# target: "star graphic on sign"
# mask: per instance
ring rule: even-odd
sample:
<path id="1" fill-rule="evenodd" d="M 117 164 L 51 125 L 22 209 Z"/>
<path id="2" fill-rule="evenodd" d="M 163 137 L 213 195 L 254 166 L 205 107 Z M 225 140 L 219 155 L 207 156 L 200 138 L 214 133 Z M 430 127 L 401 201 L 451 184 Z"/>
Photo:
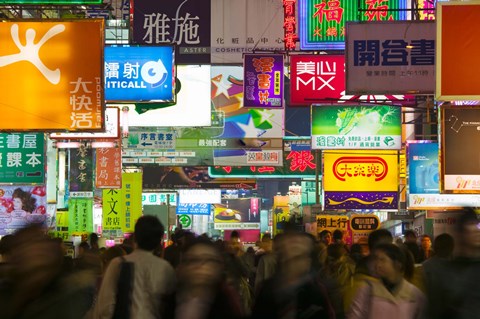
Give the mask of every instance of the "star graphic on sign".
<path id="1" fill-rule="evenodd" d="M 239 122 L 235 123 L 240 129 L 244 131 L 244 136 L 242 137 L 247 137 L 254 138 L 259 137 L 265 133 L 267 131 L 260 129 L 258 129 L 254 124 L 253 118 L 250 116 L 247 124 L 244 124 Z"/>
<path id="2" fill-rule="evenodd" d="M 228 91 L 232 86 L 231 82 L 228 81 L 228 79 L 224 79 L 222 74 L 221 74 L 217 76 L 213 78 L 212 77 L 212 82 L 216 88 L 214 91 L 213 97 L 217 97 L 221 94 L 228 98 L 230 97 Z"/>
<path id="3" fill-rule="evenodd" d="M 250 112 L 254 121 L 255 126 L 258 128 L 264 129 L 268 129 L 272 128 L 272 124 L 271 124 L 270 120 L 274 115 L 273 113 L 266 109 L 251 109 Z"/>
<path id="4" fill-rule="evenodd" d="M 314 36 L 322 37 L 321 30 L 322 32 L 322 29 L 317 27 L 314 31 L 314 32 L 313 36 L 316 37 Z"/>

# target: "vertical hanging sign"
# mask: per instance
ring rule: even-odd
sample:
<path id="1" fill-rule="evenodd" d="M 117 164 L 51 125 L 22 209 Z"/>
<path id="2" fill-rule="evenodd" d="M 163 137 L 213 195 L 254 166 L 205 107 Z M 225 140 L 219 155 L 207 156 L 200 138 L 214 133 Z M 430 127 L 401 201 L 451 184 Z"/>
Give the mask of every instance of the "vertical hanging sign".
<path id="1" fill-rule="evenodd" d="M 96 188 L 107 188 L 116 189 L 121 188 L 122 164 L 121 147 L 116 147 L 114 148 L 100 148 L 96 149 L 96 165 L 95 184 Z"/>
<path id="2" fill-rule="evenodd" d="M 122 189 L 104 189 L 102 199 L 103 197 L 103 207 L 102 211 L 103 215 L 102 220 L 102 226 L 103 236 L 106 237 L 111 236 L 116 237 L 120 237 L 122 234 L 122 223 L 125 215 L 124 204 L 122 196 Z"/>
<path id="3" fill-rule="evenodd" d="M 283 55 L 279 54 L 244 54 L 244 95 L 243 99 L 245 107 L 276 108 L 281 108 L 283 105 L 283 88 L 284 66 Z"/>
<path id="4" fill-rule="evenodd" d="M 69 207 L 68 214 L 68 221 L 69 233 L 76 235 L 93 232 L 93 199 L 85 198 L 70 198 L 68 206 Z"/>
<path id="5" fill-rule="evenodd" d="M 81 147 L 77 149 L 71 149 L 69 153 L 69 168 L 70 166 L 69 175 L 69 183 L 70 197 L 74 198 L 77 197 L 93 197 L 93 152 L 91 148 L 87 148 L 85 145 L 81 145 Z"/>
<path id="6" fill-rule="evenodd" d="M 283 24 L 284 32 L 284 47 L 286 51 L 296 50 L 296 43 L 298 39 L 298 35 L 296 33 L 296 0 L 283 0 L 284 14 L 284 26 Z"/>

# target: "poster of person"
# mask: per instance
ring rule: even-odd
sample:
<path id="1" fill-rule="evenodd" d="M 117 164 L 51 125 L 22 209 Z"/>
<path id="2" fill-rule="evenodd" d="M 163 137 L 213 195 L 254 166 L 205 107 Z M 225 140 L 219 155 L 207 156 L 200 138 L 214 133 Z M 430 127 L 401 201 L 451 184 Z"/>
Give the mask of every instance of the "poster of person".
<path id="1" fill-rule="evenodd" d="M 40 186 L 0 186 L 0 235 L 8 234 L 31 223 L 45 223 L 47 219 L 47 205 L 46 188 L 44 185 Z"/>

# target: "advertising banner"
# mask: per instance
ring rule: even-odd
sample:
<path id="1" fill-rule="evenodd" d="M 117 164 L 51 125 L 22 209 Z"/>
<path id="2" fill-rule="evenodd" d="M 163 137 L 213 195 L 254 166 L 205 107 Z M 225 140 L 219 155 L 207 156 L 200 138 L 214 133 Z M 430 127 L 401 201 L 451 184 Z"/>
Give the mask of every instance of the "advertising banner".
<path id="1" fill-rule="evenodd" d="M 116 139 L 120 138 L 120 109 L 115 107 L 107 107 L 105 110 L 105 132 L 66 133 L 50 133 L 50 139 L 83 139 L 87 140 L 104 139 Z"/>
<path id="2" fill-rule="evenodd" d="M 179 203 L 176 207 L 176 214 L 179 215 L 185 214 L 194 215 L 210 215 L 211 209 L 211 204 L 201 204 L 185 203 L 183 204 Z"/>
<path id="3" fill-rule="evenodd" d="M 70 198 L 68 202 L 68 228 L 69 234 L 74 235 L 79 235 L 93 232 L 93 199 L 87 198 Z"/>
<path id="4" fill-rule="evenodd" d="M 176 103 L 170 106 L 147 110 L 140 104 L 134 105 L 130 104 L 117 106 L 121 109 L 128 106 L 128 116 L 121 119 L 121 124 L 131 127 L 187 127 L 208 126 L 212 125 L 211 112 L 211 98 L 209 94 L 211 90 L 210 75 L 210 66 L 206 65 L 190 65 L 186 66 L 177 66 L 177 70 L 176 77 L 180 84 L 180 88 L 176 98 Z M 128 123 L 124 123 L 123 120 L 128 120 Z"/>
<path id="5" fill-rule="evenodd" d="M 5 120 L 0 122 L 0 130 L 85 131 L 103 130 L 104 97 L 103 88 L 103 66 L 104 20 L 85 19 L 74 21 L 27 21 L 3 22 L 0 26 L 0 86 L 2 90 L 2 116 Z M 48 107 L 45 106 L 48 100 Z"/>
<path id="6" fill-rule="evenodd" d="M 47 211 L 46 189 L 45 186 L 30 186 L 22 185 L 10 186 L 2 185 L 0 188 L 0 235 L 3 235 L 11 233 L 18 229 L 22 228 L 31 223 L 44 223 L 52 216 L 48 216 Z"/>
<path id="7" fill-rule="evenodd" d="M 139 44 L 144 44 L 155 45 L 168 43 L 176 45 L 176 61 L 180 64 L 210 64 L 211 28 L 211 2 L 202 0 L 171 0 L 167 1 L 135 0 L 133 7 L 133 42 Z"/>
<path id="8" fill-rule="evenodd" d="M 96 151 L 95 180 L 95 188 L 121 188 L 122 183 L 121 179 L 122 175 L 122 152 L 120 147 L 113 148 L 97 148 Z M 118 143 L 121 144 L 121 139 Z"/>
<path id="9" fill-rule="evenodd" d="M 375 230 L 379 229 L 381 225 L 379 218 L 375 215 L 371 214 L 352 214 L 350 221 L 350 228 L 352 231 L 353 243 L 362 243 L 364 244 L 368 242 L 368 238 L 369 234 Z"/>
<path id="10" fill-rule="evenodd" d="M 337 229 L 342 231 L 344 235 L 343 239 L 346 244 L 351 243 L 352 240 L 351 237 L 352 236 L 349 223 L 349 217 L 345 215 L 326 215 L 322 214 L 316 216 L 316 229 L 317 233 L 327 230 L 332 233 Z"/>
<path id="11" fill-rule="evenodd" d="M 273 200 L 272 213 L 273 230 L 274 234 L 276 234 L 283 231 L 285 227 L 285 224 L 289 222 L 290 218 L 290 213 L 289 196 L 276 195 Z"/>
<path id="12" fill-rule="evenodd" d="M 312 149 L 401 149 L 402 142 L 401 137 L 402 128 L 401 123 L 401 108 L 396 106 L 321 106 L 315 105 L 311 107 L 312 119 Z"/>
<path id="13" fill-rule="evenodd" d="M 244 107 L 277 108 L 283 106 L 284 63 L 282 54 L 244 54 Z"/>
<path id="14" fill-rule="evenodd" d="M 410 94 L 433 94 L 435 87 L 435 23 L 431 21 L 387 21 L 383 22 L 359 23 L 347 22 L 346 57 L 346 68 L 347 72 L 346 89 L 347 94 Z"/>
<path id="15" fill-rule="evenodd" d="M 478 76 L 478 71 L 480 67 L 480 62 L 476 53 L 480 50 L 480 34 L 478 31 L 480 27 L 480 21 L 478 17 L 480 13 L 480 3 L 473 1 L 438 2 L 436 12 L 437 42 L 436 49 L 437 53 L 436 76 L 436 89 L 435 91 L 436 99 L 445 101 L 460 100 L 476 101 L 480 100 L 480 79 Z"/>
<path id="16" fill-rule="evenodd" d="M 132 233 L 134 230 L 134 226 L 137 220 L 142 214 L 142 173 L 122 173 L 122 189 L 103 189 L 103 212 L 102 227 L 103 231 L 106 236 L 110 235 L 117 236 L 123 233 Z"/>
<path id="17" fill-rule="evenodd" d="M 480 132 L 478 129 L 480 126 L 480 108 L 476 107 L 455 107 L 441 107 L 442 146 L 441 155 L 441 164 L 442 190 L 447 192 L 466 193 L 480 193 L 480 162 L 474 159 L 480 158 L 480 149 L 475 146 L 480 145 Z"/>
<path id="18" fill-rule="evenodd" d="M 260 217 L 259 198 L 243 198 L 239 199 L 227 199 L 223 201 L 223 204 L 214 204 L 214 217 L 215 229 L 260 229 Z"/>
<path id="19" fill-rule="evenodd" d="M 284 15 L 278 12 L 283 9 L 281 1 L 271 0 L 246 0 L 242 1 L 234 0 L 211 0 L 212 11 L 211 32 L 211 55 L 212 63 L 243 63 L 242 55 L 245 53 L 253 53 L 253 50 L 264 51 L 279 51 L 284 49 Z"/>
<path id="20" fill-rule="evenodd" d="M 142 205 L 165 205 L 176 206 L 177 204 L 177 193 L 142 193 Z"/>
<path id="21" fill-rule="evenodd" d="M 219 189 L 204 190 L 200 189 L 179 189 L 178 192 L 178 199 L 180 204 L 212 204 L 216 203 L 221 204 L 221 190 Z"/>
<path id="22" fill-rule="evenodd" d="M 384 0 L 380 1 L 362 0 L 355 1 L 349 0 L 298 0 L 299 12 L 300 50 L 312 50 L 345 49 L 345 38 L 346 30 L 345 26 L 347 21 L 381 21 L 404 20 L 406 19 L 407 10 L 401 10 L 407 8 L 407 0 Z"/>
<path id="23" fill-rule="evenodd" d="M 93 197 L 93 148 L 88 148 L 84 145 L 81 145 L 81 147 L 72 149 L 69 150 L 69 179 L 68 177 L 70 196 L 73 197 Z M 84 196 L 85 191 L 92 194 L 89 196 Z"/>
<path id="24" fill-rule="evenodd" d="M 46 161 L 45 150 L 45 138 L 43 133 L 11 133 L 13 134 L 0 133 L 0 183 L 31 184 L 43 184 L 45 181 L 45 165 Z"/>
<path id="25" fill-rule="evenodd" d="M 324 169 L 323 175 L 324 195 L 324 209 L 398 209 L 398 156 L 397 152 L 382 151 L 382 153 L 371 151 L 350 151 L 347 153 L 343 153 L 331 151 L 323 151 Z"/>
<path id="26" fill-rule="evenodd" d="M 112 102 L 147 102 L 151 101 L 162 102 L 175 102 L 175 75 L 174 50 L 172 46 L 119 47 L 119 46 L 105 47 L 105 100 Z"/>
<path id="27" fill-rule="evenodd" d="M 439 147 L 438 143 L 425 141 L 422 141 L 418 143 L 408 143 L 407 146 L 408 168 L 409 175 L 408 184 L 410 194 L 439 194 L 439 186 L 440 176 L 438 156 L 439 156 Z"/>

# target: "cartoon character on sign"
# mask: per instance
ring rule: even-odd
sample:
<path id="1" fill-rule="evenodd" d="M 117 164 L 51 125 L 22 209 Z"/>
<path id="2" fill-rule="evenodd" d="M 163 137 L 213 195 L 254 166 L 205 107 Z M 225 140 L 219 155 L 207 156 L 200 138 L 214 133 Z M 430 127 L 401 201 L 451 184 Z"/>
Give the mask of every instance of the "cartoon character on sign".
<path id="1" fill-rule="evenodd" d="M 42 74 L 47 80 L 53 84 L 59 84 L 61 73 L 59 69 L 52 70 L 46 67 L 39 57 L 39 52 L 44 43 L 48 41 L 51 38 L 65 30 L 65 26 L 61 24 L 56 25 L 49 29 L 45 35 L 35 44 L 36 31 L 33 29 L 29 29 L 26 31 L 25 42 L 24 46 L 20 41 L 18 23 L 11 26 L 11 35 L 14 42 L 20 51 L 18 53 L 0 57 L 0 67 L 2 67 L 19 62 L 24 61 L 32 63 Z"/>

